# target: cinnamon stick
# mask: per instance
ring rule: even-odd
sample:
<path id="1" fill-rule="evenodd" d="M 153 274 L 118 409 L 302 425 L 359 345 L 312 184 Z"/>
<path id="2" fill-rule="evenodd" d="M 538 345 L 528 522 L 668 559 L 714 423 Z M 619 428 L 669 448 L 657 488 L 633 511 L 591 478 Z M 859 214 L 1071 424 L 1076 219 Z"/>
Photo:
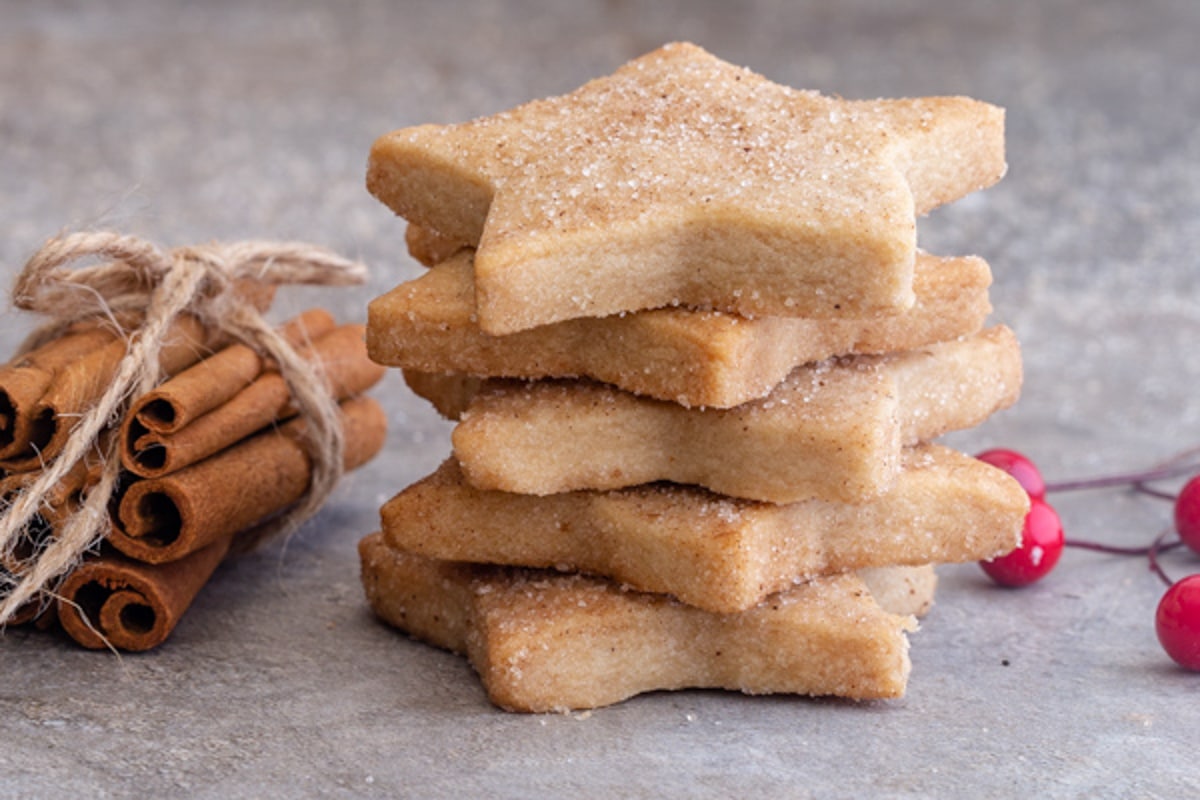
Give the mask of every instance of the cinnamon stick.
<path id="1" fill-rule="evenodd" d="M 27 603 L 15 612 L 5 624 L 12 626 L 31 625 L 39 630 L 49 630 L 58 619 L 56 603 L 45 597 L 37 597 Z"/>
<path id="2" fill-rule="evenodd" d="M 153 564 L 175 560 L 280 513 L 303 496 L 311 479 L 311 461 L 301 442 L 305 423 L 299 418 L 274 429 L 263 432 L 193 465 L 167 475 L 130 484 L 117 505 L 109 542 L 128 556 Z M 382 448 L 387 425 L 381 406 L 371 398 L 356 397 L 340 404 L 345 444 L 343 463 L 347 471 L 365 463 Z"/>
<path id="3" fill-rule="evenodd" d="M 4 625 L 16 627 L 34 623 L 40 628 L 48 627 L 48 623 L 56 616 L 54 604 L 39 598 L 35 598 L 18 609 L 8 620 Z"/>
<path id="4" fill-rule="evenodd" d="M 191 422 L 170 432 L 159 430 L 140 414 L 127 417 L 121 433 L 121 458 L 123 467 L 142 478 L 152 478 L 171 473 L 219 452 L 270 425 L 295 414 L 288 387 L 278 371 L 265 372 L 239 391 L 228 396 L 223 404 L 196 418 L 191 413 L 198 405 L 196 398 L 202 396 L 207 400 L 214 394 L 192 380 L 191 374 L 203 372 L 203 366 L 233 349 L 229 348 L 216 356 L 198 364 L 167 382 L 156 393 L 162 398 L 141 406 L 147 412 L 170 397 L 175 419 L 184 418 Z M 368 359 L 364 343 L 365 327 L 360 325 L 346 325 L 331 330 L 300 351 L 303 356 L 318 363 L 327 382 L 332 396 L 339 400 L 362 393 L 379 381 L 385 369 Z"/>
<path id="5" fill-rule="evenodd" d="M 61 482 L 53 486 L 16 541 L 10 543 L 5 552 L 0 553 L 0 565 L 15 575 L 23 572 L 25 563 L 35 556 L 65 520 L 78 506 L 86 487 L 94 483 L 97 477 L 97 465 L 86 461 L 79 461 Z M 10 474 L 0 480 L 0 507 L 7 507 L 40 476 L 40 471 Z"/>
<path id="6" fill-rule="evenodd" d="M 146 430 L 162 434 L 176 432 L 198 418 L 226 404 L 240 391 L 260 376 L 266 367 L 264 358 L 250 346 L 238 343 L 230 345 L 176 375 L 149 393 L 134 401 L 126 417 Z M 277 333 L 293 347 L 316 340 L 335 328 L 335 320 L 327 310 L 317 308 L 307 311 L 281 326 Z"/>
<path id="7" fill-rule="evenodd" d="M 10 587 L 16 584 L 29 567 L 30 560 L 49 537 L 53 535 L 53 523 L 47 519 L 48 514 L 40 513 L 30 523 L 21 541 L 4 553 L 0 553 L 0 590 Z M 42 628 L 48 627 L 54 620 L 54 604 L 45 594 L 39 593 L 12 614 L 4 625 L 17 626 L 33 623 Z"/>
<path id="8" fill-rule="evenodd" d="M 141 313 L 124 308 L 107 315 L 87 318 L 61 329 L 47 328 L 36 331 L 29 339 L 31 351 L 0 368 L 0 469 L 23 471 L 34 469 L 56 456 L 68 438 L 73 425 L 67 421 L 89 410 L 107 389 L 129 346 L 124 331 L 140 327 Z M 186 367 L 220 343 L 221 334 L 207 335 L 197 319 L 184 313 L 167 331 L 159 359 L 161 368 L 168 376 Z M 271 305 L 276 286 L 252 280 L 237 280 L 232 291 L 262 313 Z"/>
<path id="9" fill-rule="evenodd" d="M 226 536 L 174 562 L 156 565 L 138 562 L 117 554 L 107 554 L 84 563 L 68 576 L 61 586 L 57 612 L 63 628 L 71 638 L 86 648 L 98 649 L 111 645 L 122 650 L 143 651 L 153 648 L 167 639 L 200 590 L 211 576 L 229 549 L 232 537 Z"/>
<path id="10" fill-rule="evenodd" d="M 75 464 L 65 478 L 53 487 L 45 500 L 47 507 L 59 507 L 72 500 L 78 501 L 83 490 L 95 480 L 99 465 L 97 453 L 97 461 L 86 459 Z M 39 477 L 40 471 L 14 472 L 0 479 L 0 504 L 6 505 L 12 502 L 18 493 L 22 491 Z"/>
<path id="11" fill-rule="evenodd" d="M 31 409 L 30 434 L 23 450 L 4 459 L 0 465 L 14 472 L 35 469 L 56 456 L 69 438 L 73 420 L 92 406 L 106 390 L 127 350 L 127 340 L 119 338 L 84 354 L 56 371 L 44 393 Z M 168 375 L 174 374 L 201 359 L 211 346 L 210 337 L 200 321 L 189 315 L 182 315 L 175 320 L 164 339 L 159 357 L 160 368 Z"/>
<path id="12" fill-rule="evenodd" d="M 38 615 L 40 607 L 40 601 L 34 600 L 19 608 L 6 624 L 14 626 L 25 624 L 35 619 Z M 14 569 L 8 558 L 0 558 L 0 587 L 9 586 L 17 582 L 19 569 Z"/>
<path id="13" fill-rule="evenodd" d="M 82 326 L 27 353 L 0 368 L 0 459 L 13 458 L 29 450 L 34 434 L 35 407 L 50 386 L 57 373 L 116 340 L 118 335 L 110 328 L 97 325 Z"/>

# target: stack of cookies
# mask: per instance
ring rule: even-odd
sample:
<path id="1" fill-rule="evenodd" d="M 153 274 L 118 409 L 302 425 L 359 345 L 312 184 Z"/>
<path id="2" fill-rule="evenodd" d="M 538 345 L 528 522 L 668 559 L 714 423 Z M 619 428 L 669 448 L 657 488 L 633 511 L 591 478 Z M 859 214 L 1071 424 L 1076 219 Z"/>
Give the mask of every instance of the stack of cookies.
<path id="1" fill-rule="evenodd" d="M 984 329 L 991 273 L 980 258 L 939 258 L 916 250 L 915 217 L 999 179 L 1004 172 L 1003 113 L 965 97 L 850 102 L 782 87 L 687 44 L 657 50 L 569 94 L 463 124 L 402 129 L 375 142 L 367 187 L 408 222 L 408 251 L 431 269 L 370 303 L 367 346 L 374 360 L 404 369 L 409 386 L 454 420 L 453 455 L 435 473 L 400 492 L 382 507 L 382 530 L 360 543 L 366 594 L 379 616 L 420 639 L 467 654 L 498 706 L 529 711 L 593 708 L 645 691 L 696 687 L 873 698 L 901 696 L 909 674 L 907 634 L 934 599 L 933 564 L 991 558 L 1016 546 L 1027 507 L 1025 492 L 1001 471 L 931 442 L 945 432 L 971 427 L 1015 401 L 1021 381 L 1019 346 L 1006 327 Z"/>

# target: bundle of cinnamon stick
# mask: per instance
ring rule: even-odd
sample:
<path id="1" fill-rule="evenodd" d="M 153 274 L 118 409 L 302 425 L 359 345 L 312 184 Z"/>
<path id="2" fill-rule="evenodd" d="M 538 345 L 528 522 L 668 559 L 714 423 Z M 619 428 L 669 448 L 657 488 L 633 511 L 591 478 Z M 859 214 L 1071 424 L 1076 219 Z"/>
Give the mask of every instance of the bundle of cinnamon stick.
<path id="1" fill-rule="evenodd" d="M 153 391 L 131 400 L 119 421 L 113 419 L 87 458 L 77 462 L 66 477 L 39 499 L 39 506 L 16 538 L 0 547 L 0 602 L 82 505 L 107 459 L 119 458 L 122 470 L 109 509 L 108 532 L 99 548 L 70 571 L 53 590 L 28 601 L 6 624 L 52 625 L 56 620 L 70 637 L 85 647 L 143 651 L 164 642 L 224 556 L 255 541 L 258 530 L 296 504 L 309 489 L 314 463 L 305 441 L 310 422 L 300 416 L 279 366 L 246 344 L 219 341 L 193 316 L 182 314 L 173 323 L 158 355 L 163 381 Z M 129 345 L 112 325 L 99 320 L 74 326 L 0 368 L 0 508 L 9 509 L 64 447 L 74 419 L 97 402 Z M 330 313 L 316 308 L 282 325 L 276 332 L 322 375 L 330 396 L 337 400 L 343 444 L 342 467 L 349 471 L 369 461 L 382 447 L 386 424 L 381 407 L 362 394 L 381 378 L 383 369 L 366 358 L 363 325 L 338 325 Z"/>

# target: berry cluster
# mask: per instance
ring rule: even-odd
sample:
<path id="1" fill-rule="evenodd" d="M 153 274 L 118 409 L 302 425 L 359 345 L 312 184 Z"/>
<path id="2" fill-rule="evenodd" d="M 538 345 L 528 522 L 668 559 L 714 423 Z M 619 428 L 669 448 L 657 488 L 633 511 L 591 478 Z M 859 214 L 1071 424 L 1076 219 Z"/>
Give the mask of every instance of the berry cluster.
<path id="1" fill-rule="evenodd" d="M 1183 453 L 1146 472 L 1066 482 L 1048 485 L 1032 461 L 1020 453 L 1005 449 L 992 449 L 978 454 L 977 458 L 1001 469 L 1013 476 L 1030 496 L 1031 508 L 1024 525 L 1021 546 L 1007 555 L 980 564 L 991 580 L 1001 585 L 1014 587 L 1028 585 L 1046 576 L 1056 565 L 1064 547 L 1075 547 L 1123 555 L 1139 555 L 1147 558 L 1151 569 L 1168 587 L 1158 606 L 1156 614 L 1156 632 L 1162 647 L 1173 660 L 1189 670 L 1200 671 L 1200 574 L 1193 574 L 1176 581 L 1171 580 L 1158 562 L 1158 554 L 1182 546 L 1200 555 L 1200 475 L 1194 475 L 1176 495 L 1151 487 L 1151 482 L 1198 471 L 1195 450 Z M 1125 485 L 1143 493 L 1171 501 L 1174 505 L 1174 523 L 1145 547 L 1116 547 L 1065 537 L 1059 516 L 1045 499 L 1046 493 Z"/>

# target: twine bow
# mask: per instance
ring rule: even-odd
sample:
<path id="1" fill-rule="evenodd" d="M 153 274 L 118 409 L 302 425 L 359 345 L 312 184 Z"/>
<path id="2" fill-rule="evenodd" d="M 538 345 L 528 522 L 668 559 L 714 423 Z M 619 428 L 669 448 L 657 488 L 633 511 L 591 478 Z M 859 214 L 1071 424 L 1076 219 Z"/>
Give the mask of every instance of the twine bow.
<path id="1" fill-rule="evenodd" d="M 9 552 L 52 488 L 99 445 L 101 432 L 120 420 L 131 399 L 153 389 L 160 380 L 158 355 L 164 336 L 179 314 L 193 314 L 210 330 L 250 346 L 276 363 L 306 424 L 304 442 L 312 464 L 312 478 L 306 495 L 287 513 L 254 533 L 254 544 L 297 526 L 317 511 L 341 478 L 343 445 L 337 407 L 319 372 L 277 334 L 235 284 L 246 280 L 269 286 L 292 284 L 335 286 L 363 283 L 366 268 L 319 247 L 301 243 L 246 242 L 162 250 L 140 238 L 108 232 L 84 232 L 52 238 L 26 263 L 13 289 L 14 306 L 48 315 L 51 320 L 33 333 L 21 347 L 28 351 L 84 319 L 138 312 L 142 319 L 108 388 L 95 405 L 77 420 L 62 451 L 0 516 L 0 553 Z M 119 464 L 114 442 L 109 443 L 100 477 L 54 540 L 39 553 L 22 575 L 8 578 L 9 587 L 0 585 L 0 626 L 64 574 L 104 537 L 109 524 L 108 507 L 117 484 Z M 80 259 L 101 259 L 97 265 L 69 267 Z"/>

